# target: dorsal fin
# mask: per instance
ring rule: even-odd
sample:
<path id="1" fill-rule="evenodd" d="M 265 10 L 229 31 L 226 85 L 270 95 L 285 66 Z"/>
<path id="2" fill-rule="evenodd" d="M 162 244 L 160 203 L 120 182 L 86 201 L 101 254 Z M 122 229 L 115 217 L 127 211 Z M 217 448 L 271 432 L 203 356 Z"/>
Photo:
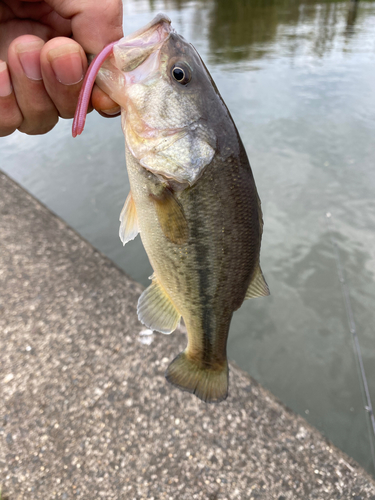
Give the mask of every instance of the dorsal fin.
<path id="1" fill-rule="evenodd" d="M 245 299 L 247 299 L 271 295 L 267 284 L 264 278 L 263 274 L 259 265 L 258 265 L 255 271 L 246 293 Z"/>
<path id="2" fill-rule="evenodd" d="M 139 296 L 137 311 L 139 320 L 150 329 L 158 331 L 165 334 L 170 334 L 176 329 L 179 323 L 181 316 L 171 301 L 169 297 L 159 283 L 156 277 L 153 277 L 152 284 Z"/>
<path id="3" fill-rule="evenodd" d="M 135 238 L 139 232 L 138 222 L 134 200 L 131 192 L 130 191 L 127 197 L 123 208 L 120 214 L 120 218 L 119 219 L 121 223 L 120 225 L 119 234 L 121 240 L 124 245 L 129 241 Z"/>
<path id="4" fill-rule="evenodd" d="M 170 188 L 165 187 L 159 196 L 152 194 L 150 195 L 155 205 L 159 222 L 166 238 L 173 243 L 180 245 L 187 242 L 189 234 L 188 224 L 184 214 L 183 208 Z"/>

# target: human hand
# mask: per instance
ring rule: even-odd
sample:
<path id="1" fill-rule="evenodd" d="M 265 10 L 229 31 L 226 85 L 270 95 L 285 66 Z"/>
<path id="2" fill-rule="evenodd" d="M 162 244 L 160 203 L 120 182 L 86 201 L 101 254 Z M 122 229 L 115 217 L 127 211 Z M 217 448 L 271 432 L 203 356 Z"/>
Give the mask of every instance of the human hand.
<path id="1" fill-rule="evenodd" d="M 85 53 L 97 54 L 105 45 L 122 37 L 122 0 L 44 0 L 0 0 L 0 136 L 9 135 L 17 129 L 27 134 L 43 134 L 52 129 L 60 116 L 64 118 L 73 118 L 83 78 L 88 66 Z M 110 115 L 118 111 L 118 106 L 103 92 L 95 85 L 92 97 L 93 107 Z"/>

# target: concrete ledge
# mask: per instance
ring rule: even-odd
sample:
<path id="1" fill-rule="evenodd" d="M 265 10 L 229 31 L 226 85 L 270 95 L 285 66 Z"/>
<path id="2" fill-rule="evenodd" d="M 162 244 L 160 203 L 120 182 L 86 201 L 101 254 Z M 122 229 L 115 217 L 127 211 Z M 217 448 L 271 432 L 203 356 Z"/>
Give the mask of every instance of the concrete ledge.
<path id="1" fill-rule="evenodd" d="M 156 335 L 150 346 L 139 342 L 139 333 L 143 328 L 136 318 L 136 303 L 142 288 L 10 179 L 0 173 L 0 483 L 5 497 L 11 499 L 166 499 L 350 499 L 375 499 L 375 483 L 360 466 L 324 439 L 319 432 L 289 410 L 273 396 L 238 368 L 231 366 L 230 398 L 219 405 L 206 405 L 195 398 L 168 385 L 164 378 L 166 365 L 185 345 L 184 333 L 180 331 L 170 336 Z"/>

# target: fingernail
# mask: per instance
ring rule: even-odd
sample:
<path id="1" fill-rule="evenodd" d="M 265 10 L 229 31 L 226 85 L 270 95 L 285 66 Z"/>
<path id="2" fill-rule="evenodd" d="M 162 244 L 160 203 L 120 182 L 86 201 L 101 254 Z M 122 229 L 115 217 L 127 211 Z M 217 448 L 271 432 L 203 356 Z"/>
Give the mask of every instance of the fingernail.
<path id="1" fill-rule="evenodd" d="M 11 94 L 12 92 L 12 88 L 6 62 L 2 61 L 0 61 L 0 97 L 5 97 Z"/>
<path id="2" fill-rule="evenodd" d="M 121 114 L 121 107 L 119 106 L 117 106 L 113 108 L 108 110 L 104 110 L 98 111 L 102 116 L 107 117 L 112 117 L 117 116 Z"/>
<path id="3" fill-rule="evenodd" d="M 79 46 L 72 44 L 66 44 L 50 50 L 47 57 L 51 64 L 57 80 L 64 85 L 75 85 L 83 79 L 83 69 L 81 56 Z"/>
<path id="4" fill-rule="evenodd" d="M 29 79 L 38 81 L 42 79 L 40 60 L 40 52 L 44 44 L 44 42 L 40 40 L 27 43 L 21 43 L 17 45 L 16 49 L 18 53 L 21 65 L 25 74 Z"/>

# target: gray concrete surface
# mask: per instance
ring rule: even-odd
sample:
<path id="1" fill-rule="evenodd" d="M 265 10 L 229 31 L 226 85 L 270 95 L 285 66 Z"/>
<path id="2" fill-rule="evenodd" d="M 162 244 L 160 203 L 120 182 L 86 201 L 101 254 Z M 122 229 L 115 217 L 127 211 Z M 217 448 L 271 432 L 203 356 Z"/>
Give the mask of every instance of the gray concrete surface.
<path id="1" fill-rule="evenodd" d="M 292 412 L 246 374 L 231 366 L 230 398 L 219 405 L 206 405 L 191 395 L 183 393 L 167 384 L 163 374 L 168 363 L 185 345 L 184 332 L 180 331 L 170 336 L 154 335 L 150 346 L 140 342 L 142 326 L 136 318 L 136 304 L 141 288 L 54 215 L 8 178 L 0 173 L 0 480 L 4 498 L 11 500 L 22 499 L 210 499 L 375 499 L 375 483 L 360 466 L 324 439 L 321 434 Z"/>

